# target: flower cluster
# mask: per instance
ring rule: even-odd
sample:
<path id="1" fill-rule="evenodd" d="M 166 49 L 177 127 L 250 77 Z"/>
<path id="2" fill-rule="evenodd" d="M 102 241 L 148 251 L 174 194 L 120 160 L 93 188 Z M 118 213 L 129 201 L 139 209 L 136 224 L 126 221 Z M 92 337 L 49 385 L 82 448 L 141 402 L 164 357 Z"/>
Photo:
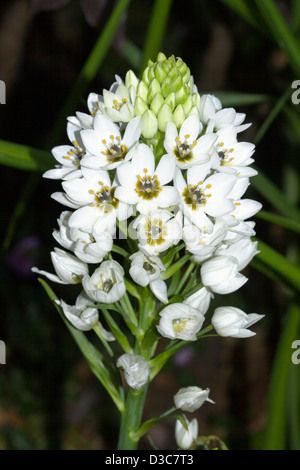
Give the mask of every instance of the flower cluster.
<path id="1" fill-rule="evenodd" d="M 61 300 L 61 305 L 68 319 L 77 329 L 88 330 L 100 321 L 94 302 L 109 305 L 120 301 L 126 293 L 128 285 L 149 289 L 157 303 L 152 316 L 158 334 L 166 338 L 192 341 L 196 340 L 214 295 L 231 293 L 242 287 L 248 279 L 241 272 L 257 253 L 257 244 L 251 240 L 255 225 L 251 218 L 261 209 L 261 203 L 243 196 L 256 172 L 251 166 L 253 162 L 254 144 L 238 140 L 239 134 L 250 126 L 244 123 L 245 115 L 230 108 L 223 108 L 218 97 L 208 94 L 200 96 L 189 69 L 181 59 L 159 53 L 156 62 L 149 61 L 141 80 L 130 70 L 123 80 L 117 75 L 114 83 L 100 95 L 91 92 L 87 100 L 88 113 L 78 112 L 67 119 L 67 133 L 70 143 L 56 147 L 52 151 L 57 166 L 45 173 L 43 177 L 61 180 L 61 190 L 52 194 L 52 198 L 64 207 L 52 236 L 60 246 L 51 253 L 55 274 L 33 269 L 60 284 L 78 284 L 81 288 L 78 300 L 71 307 Z M 219 335 L 244 337 L 253 334 L 246 328 L 260 319 L 262 315 L 252 314 L 248 315 L 235 307 L 225 307 L 217 310 L 212 318 L 212 323 Z M 129 355 L 127 350 L 125 355 L 119 358 L 117 366 L 122 368 L 130 386 L 139 389 L 149 378 L 149 367 L 140 355 Z M 194 282 L 184 294 L 173 285 L 171 291 L 182 296 L 182 300 L 170 302 L 170 279 L 180 265 L 180 254 L 194 264 L 195 276 L 191 269 Z M 115 246 L 126 242 L 127 259 L 121 261 Z"/>

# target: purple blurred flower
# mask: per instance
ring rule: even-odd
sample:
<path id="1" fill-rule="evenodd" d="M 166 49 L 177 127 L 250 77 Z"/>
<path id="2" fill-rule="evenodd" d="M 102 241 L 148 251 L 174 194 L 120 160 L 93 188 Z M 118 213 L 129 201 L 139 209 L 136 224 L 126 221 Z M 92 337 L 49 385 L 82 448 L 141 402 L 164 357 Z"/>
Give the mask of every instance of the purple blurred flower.
<path id="1" fill-rule="evenodd" d="M 32 267 L 36 265 L 36 258 L 35 253 L 41 242 L 39 237 L 35 235 L 30 235 L 20 240 L 7 255 L 6 260 L 7 266 L 16 274 L 20 277 L 26 279 L 30 279 L 36 275 L 31 271 Z"/>
<path id="2" fill-rule="evenodd" d="M 191 346 L 186 346 L 179 351 L 174 355 L 173 360 L 174 364 L 178 367 L 185 367 L 190 364 L 195 354 L 194 350 Z"/>

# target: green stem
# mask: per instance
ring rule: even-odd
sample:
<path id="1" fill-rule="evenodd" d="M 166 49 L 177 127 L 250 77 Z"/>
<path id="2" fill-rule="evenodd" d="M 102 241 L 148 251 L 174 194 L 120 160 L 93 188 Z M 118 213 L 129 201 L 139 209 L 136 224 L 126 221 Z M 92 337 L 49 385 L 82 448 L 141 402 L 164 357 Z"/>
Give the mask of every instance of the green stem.
<path id="1" fill-rule="evenodd" d="M 152 12 L 151 17 L 148 28 L 147 37 L 144 48 L 143 53 L 143 58 L 140 69 L 140 76 L 143 72 L 143 71 L 147 65 L 149 59 L 156 60 L 157 55 L 160 50 L 163 39 L 166 29 L 166 27 L 172 3 L 172 0 L 156 0 Z"/>
<path id="2" fill-rule="evenodd" d="M 138 438 L 135 434 L 140 426 L 141 421 L 148 387 L 146 385 L 138 391 L 130 388 L 128 392 L 125 404 L 125 408 L 121 415 L 121 423 L 118 443 L 117 450 L 136 450 L 138 446 Z"/>

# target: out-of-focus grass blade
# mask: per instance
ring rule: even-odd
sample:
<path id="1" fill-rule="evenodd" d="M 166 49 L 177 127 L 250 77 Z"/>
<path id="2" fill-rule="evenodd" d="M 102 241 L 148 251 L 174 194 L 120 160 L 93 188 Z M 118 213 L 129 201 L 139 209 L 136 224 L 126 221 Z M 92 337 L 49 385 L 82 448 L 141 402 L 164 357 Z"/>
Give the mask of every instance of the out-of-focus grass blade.
<path id="1" fill-rule="evenodd" d="M 22 170 L 33 171 L 45 171 L 52 167 L 53 167 L 53 158 L 50 152 L 37 149 L 24 145 L 14 143 L 6 141 L 0 140 L 0 164 L 8 166 Z"/>
<path id="2" fill-rule="evenodd" d="M 269 391 L 267 424 L 265 432 L 265 440 L 263 450 L 285 450 L 287 442 L 287 391 L 291 368 L 293 365 L 291 359 L 292 351 L 291 346 L 299 331 L 300 311 L 299 306 L 295 303 L 291 303 L 288 310 L 277 348 L 273 364 Z"/>
<path id="3" fill-rule="evenodd" d="M 261 210 L 255 216 L 261 219 L 288 229 L 295 232 L 300 233 L 300 218 L 299 221 L 268 212 Z"/>
<path id="4" fill-rule="evenodd" d="M 285 52 L 289 60 L 291 67 L 295 73 L 299 75 L 300 71 L 300 52 L 299 43 L 283 17 L 274 0 L 254 0 L 256 5 L 268 27 L 275 41 L 281 50 Z"/>
<path id="5" fill-rule="evenodd" d="M 246 0 L 221 0 L 222 4 L 223 3 L 234 11 L 251 25 L 259 29 L 262 29 L 262 26 L 253 8 L 253 0 L 250 0 L 250 2 Z"/>
<path id="6" fill-rule="evenodd" d="M 279 114 L 284 108 L 287 102 L 290 98 L 293 90 L 292 90 L 290 86 L 284 91 L 284 92 L 281 97 L 277 100 L 273 108 L 267 117 L 257 133 L 255 139 L 255 144 L 258 145 L 258 144 Z"/>
<path id="7" fill-rule="evenodd" d="M 124 44 L 123 53 L 124 57 L 135 71 L 139 71 L 142 60 L 142 51 L 131 41 L 127 39 Z"/>
<path id="8" fill-rule="evenodd" d="M 247 106 L 269 101 L 272 99 L 270 96 L 264 94 L 246 93 L 230 91 L 217 91 L 211 93 L 219 98 L 221 102 L 223 107 L 230 107 Z"/>
<path id="9" fill-rule="evenodd" d="M 116 31 L 119 25 L 123 15 L 129 6 L 130 0 L 118 0 L 97 41 L 95 45 L 81 70 L 77 79 L 66 101 L 63 106 L 53 127 L 47 142 L 47 147 L 53 146 L 57 141 L 60 134 L 65 127 L 67 117 L 74 112 L 74 107 L 82 96 L 86 91 L 89 85 L 96 76 L 112 42 Z"/>
<path id="10" fill-rule="evenodd" d="M 262 261 L 275 271 L 282 279 L 284 283 L 286 282 L 294 289 L 298 292 L 300 289 L 300 269 L 297 265 L 292 263 L 288 260 L 281 254 L 263 242 L 258 240 L 258 250 L 260 251 L 256 256 L 256 258 Z"/>
<path id="11" fill-rule="evenodd" d="M 268 178 L 258 169 L 258 174 L 252 178 L 251 183 L 255 190 L 259 193 L 269 202 L 282 214 L 286 217 L 289 217 L 298 221 L 300 220 L 300 212 L 297 207 L 290 202 L 285 196 L 283 192 Z"/>
<path id="12" fill-rule="evenodd" d="M 291 9 L 291 14 L 292 24 L 293 30 L 295 33 L 299 31 L 300 27 L 300 4 L 299 0 L 292 0 Z"/>
<path id="13" fill-rule="evenodd" d="M 147 65 L 149 59 L 155 60 L 157 55 L 160 51 L 167 24 L 172 3 L 172 0 L 156 0 L 153 7 L 149 24 L 145 43 L 143 51 L 143 56 L 140 69 L 140 76 Z"/>

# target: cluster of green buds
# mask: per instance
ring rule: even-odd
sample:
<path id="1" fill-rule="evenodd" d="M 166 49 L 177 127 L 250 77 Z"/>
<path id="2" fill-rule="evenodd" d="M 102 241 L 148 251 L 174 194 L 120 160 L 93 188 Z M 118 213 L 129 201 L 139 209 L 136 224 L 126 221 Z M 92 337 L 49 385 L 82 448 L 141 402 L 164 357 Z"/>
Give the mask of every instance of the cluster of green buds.
<path id="1" fill-rule="evenodd" d="M 159 138 L 160 133 L 165 132 L 167 122 L 173 121 L 179 129 L 187 117 L 193 113 L 199 113 L 200 101 L 200 96 L 195 87 L 193 78 L 187 65 L 183 62 L 181 58 L 177 58 L 173 55 L 168 58 L 162 53 L 158 53 L 156 62 L 149 60 L 148 64 L 143 73 L 142 80 L 138 81 L 133 72 L 131 71 L 126 75 L 125 84 L 128 88 L 134 86 L 136 94 L 134 107 L 135 115 L 141 117 L 142 136 L 147 139 Z"/>

